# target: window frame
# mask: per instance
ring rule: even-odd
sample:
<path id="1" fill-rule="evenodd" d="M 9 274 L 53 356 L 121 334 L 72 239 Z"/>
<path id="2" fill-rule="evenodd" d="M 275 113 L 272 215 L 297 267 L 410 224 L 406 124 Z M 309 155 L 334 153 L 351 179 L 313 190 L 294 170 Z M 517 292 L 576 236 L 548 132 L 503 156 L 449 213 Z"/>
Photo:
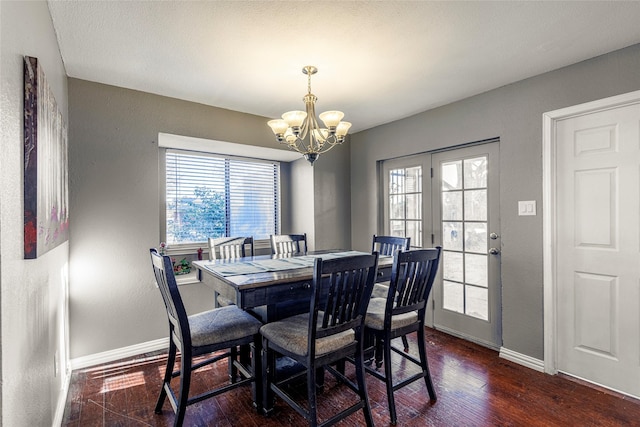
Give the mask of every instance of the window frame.
<path id="1" fill-rule="evenodd" d="M 281 230 L 282 212 L 282 183 L 281 179 L 282 171 L 282 161 L 275 159 L 262 159 L 244 156 L 232 155 L 224 153 L 219 153 L 209 150 L 196 150 L 173 145 L 175 144 L 159 144 L 159 209 L 160 228 L 159 242 L 165 242 L 167 234 L 167 200 L 166 193 L 167 189 L 166 176 L 166 161 L 168 152 L 175 152 L 191 154 L 249 162 L 276 164 L 278 168 L 276 188 L 277 189 L 276 214 L 275 220 L 276 234 Z M 208 253 L 207 242 L 196 242 L 172 244 L 168 248 L 167 252 L 172 255 L 186 255 L 194 253 L 201 248 Z M 265 239 L 254 240 L 255 249 L 270 248 L 269 238 Z M 246 150 L 252 147 L 247 145 L 243 147 Z"/>

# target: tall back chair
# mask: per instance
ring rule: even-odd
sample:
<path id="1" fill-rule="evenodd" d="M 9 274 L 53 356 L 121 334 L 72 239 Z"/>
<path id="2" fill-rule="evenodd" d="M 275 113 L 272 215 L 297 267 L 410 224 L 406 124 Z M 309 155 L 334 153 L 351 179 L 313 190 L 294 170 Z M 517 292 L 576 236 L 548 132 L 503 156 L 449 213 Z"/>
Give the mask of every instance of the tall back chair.
<path id="1" fill-rule="evenodd" d="M 208 238 L 209 254 L 209 260 L 222 259 L 231 259 L 254 255 L 254 244 L 253 237 L 223 237 L 219 238 Z"/>
<path id="2" fill-rule="evenodd" d="M 366 309 L 377 272 L 378 254 L 359 255 L 324 261 L 319 258 L 315 260 L 311 302 L 309 312 L 264 325 L 260 331 L 263 337 L 263 363 L 271 374 L 263 384 L 264 408 L 271 408 L 273 392 L 290 405 L 313 426 L 317 426 L 316 375 L 323 367 L 355 391 L 359 397 L 357 402 L 333 416 L 324 425 L 332 424 L 363 408 L 367 426 L 373 425 L 365 384 L 362 342 Z M 278 354 L 290 357 L 307 369 L 284 378 L 278 378 L 275 368 L 275 359 Z M 298 377 L 306 376 L 308 404 L 304 408 L 287 393 L 285 386 Z M 329 365 L 347 357 L 353 357 L 356 368 L 357 385 Z"/>
<path id="3" fill-rule="evenodd" d="M 387 236 L 385 235 L 380 236 L 374 234 L 372 241 L 372 253 L 377 252 L 382 256 L 393 256 L 397 250 L 405 251 L 410 249 L 410 237 Z M 372 296 L 378 298 L 386 298 L 389 289 L 388 282 L 383 282 L 374 284 Z M 402 340 L 405 352 L 409 352 L 409 344 L 406 336 L 402 336 Z"/>
<path id="4" fill-rule="evenodd" d="M 397 418 L 395 406 L 394 391 L 424 377 L 430 399 L 436 401 L 436 396 L 429 370 L 425 346 L 424 331 L 426 304 L 436 276 L 441 252 L 441 247 L 437 248 L 395 252 L 391 276 L 390 286 L 387 298 L 372 298 L 367 309 L 366 324 L 367 333 L 375 335 L 376 345 L 376 357 L 377 367 L 380 368 L 381 358 L 384 365 L 384 375 L 375 369 L 367 368 L 368 372 L 386 383 L 391 424 L 396 424 Z M 421 368 L 419 373 L 393 383 L 391 355 L 392 350 Z M 417 333 L 419 360 L 393 346 L 392 339 L 403 336 L 413 332 Z M 400 366 L 405 366 L 401 361 Z"/>
<path id="5" fill-rule="evenodd" d="M 260 392 L 255 383 L 255 373 L 260 371 L 259 359 L 255 357 L 260 351 L 259 329 L 262 324 L 252 316 L 235 306 L 224 307 L 188 316 L 179 292 L 173 271 L 173 265 L 170 257 L 160 255 L 156 249 L 150 249 L 151 258 L 154 274 L 165 305 L 169 324 L 169 346 L 167 362 L 161 390 L 154 412 L 161 415 L 165 398 L 168 397 L 175 413 L 174 426 L 181 426 L 184 420 L 187 406 L 243 385 L 252 383 L 254 402 L 261 404 Z M 234 368 L 233 382 L 189 398 L 189 393 L 192 371 L 227 358 Z M 253 347 L 252 366 L 246 366 L 236 360 L 232 354 L 240 345 Z M 227 351 L 213 355 L 205 360 L 194 363 L 192 358 L 225 349 Z M 177 397 L 171 387 L 171 379 L 179 376 L 179 389 Z M 179 371 L 173 371 L 177 351 L 181 354 Z M 242 376 L 236 381 L 236 373 Z"/>
<path id="6" fill-rule="evenodd" d="M 273 235 L 270 236 L 272 254 L 277 255 L 289 255 L 305 253 L 307 252 L 307 244 L 306 233 L 302 234 L 295 234 Z"/>
<path id="7" fill-rule="evenodd" d="M 379 236 L 374 234 L 372 242 L 372 252 L 378 252 L 382 256 L 393 256 L 396 250 L 410 250 L 410 237 L 386 236 Z"/>

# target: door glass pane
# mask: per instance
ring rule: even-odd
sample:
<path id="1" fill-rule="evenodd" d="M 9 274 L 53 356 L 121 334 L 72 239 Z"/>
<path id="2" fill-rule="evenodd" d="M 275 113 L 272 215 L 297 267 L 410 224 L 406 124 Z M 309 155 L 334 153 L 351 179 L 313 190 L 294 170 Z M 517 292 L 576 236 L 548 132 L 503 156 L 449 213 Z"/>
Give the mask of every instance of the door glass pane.
<path id="1" fill-rule="evenodd" d="M 463 222 L 443 222 L 443 248 L 446 250 L 454 250 L 461 251 L 463 250 L 462 227 Z"/>
<path id="2" fill-rule="evenodd" d="M 462 192 L 457 191 L 453 192 L 442 192 L 442 198 L 443 202 L 442 205 L 442 217 L 443 221 L 462 220 L 463 218 Z"/>
<path id="3" fill-rule="evenodd" d="M 443 276 L 445 280 L 452 280 L 462 282 L 464 281 L 463 272 L 463 255 L 460 253 L 445 251 L 443 253 Z"/>
<path id="4" fill-rule="evenodd" d="M 487 188 L 487 176 L 488 172 L 487 165 L 488 160 L 486 156 L 469 159 L 464 160 L 464 189 L 481 188 Z"/>
<path id="5" fill-rule="evenodd" d="M 463 285 L 459 283 L 444 281 L 443 286 L 443 308 L 449 310 L 461 313 L 464 313 L 464 302 Z"/>
<path id="6" fill-rule="evenodd" d="M 418 193 L 422 193 L 422 168 L 419 166 L 406 169 L 406 192 L 409 193 L 413 192 Z"/>
<path id="7" fill-rule="evenodd" d="M 466 286 L 466 295 L 465 299 L 466 303 L 466 314 L 484 320 L 489 320 L 488 311 L 488 290 L 485 288 L 480 288 L 472 286 Z"/>
<path id="8" fill-rule="evenodd" d="M 406 219 L 418 219 L 422 218 L 422 201 L 421 194 L 407 194 L 406 199 Z"/>
<path id="9" fill-rule="evenodd" d="M 388 206 L 389 234 L 394 236 L 405 237 L 411 237 L 411 247 L 422 247 L 422 166 L 414 166 L 406 168 L 389 169 L 389 192 L 387 196 Z"/>
<path id="10" fill-rule="evenodd" d="M 389 215 L 390 219 L 404 219 L 405 204 L 404 203 L 405 199 L 403 195 L 391 195 L 389 198 Z"/>
<path id="11" fill-rule="evenodd" d="M 465 282 L 470 284 L 479 285 L 477 286 L 487 287 L 487 255 L 470 254 L 468 253 L 464 255 L 465 265 Z"/>
<path id="12" fill-rule="evenodd" d="M 465 227 L 464 247 L 466 251 L 475 252 L 486 253 L 488 249 L 487 242 L 487 224 L 483 222 L 479 223 L 467 222 L 464 227 Z"/>
<path id="13" fill-rule="evenodd" d="M 487 190 L 476 190 L 464 191 L 464 219 L 468 221 L 470 220 L 483 221 L 487 221 Z"/>
<path id="14" fill-rule="evenodd" d="M 462 189 L 462 161 L 456 161 L 450 162 L 442 163 L 441 169 L 442 183 L 442 190 L 445 191 Z"/>
<path id="15" fill-rule="evenodd" d="M 404 169 L 396 169 L 390 171 L 389 176 L 389 194 L 399 194 L 404 193 Z"/>
<path id="16" fill-rule="evenodd" d="M 422 221 L 406 221 L 406 237 L 410 237 L 411 239 L 410 243 L 411 247 L 422 247 Z M 404 237 L 405 235 L 401 236 Z"/>
<path id="17" fill-rule="evenodd" d="M 395 236 L 404 237 L 405 235 L 405 222 L 403 221 L 396 221 L 392 220 L 391 222 L 390 220 L 390 235 Z"/>

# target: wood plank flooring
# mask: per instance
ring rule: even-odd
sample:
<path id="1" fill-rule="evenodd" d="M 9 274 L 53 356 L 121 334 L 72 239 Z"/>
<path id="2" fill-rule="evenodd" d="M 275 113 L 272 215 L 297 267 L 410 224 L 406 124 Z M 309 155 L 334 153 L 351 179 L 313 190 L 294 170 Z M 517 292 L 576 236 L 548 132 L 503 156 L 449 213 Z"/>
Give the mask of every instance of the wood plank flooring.
<path id="1" fill-rule="evenodd" d="M 417 382 L 396 392 L 398 426 L 640 426 L 640 401 L 581 383 L 563 376 L 550 376 L 518 365 L 500 358 L 496 352 L 428 328 L 426 328 L 427 351 L 438 400 L 434 403 L 429 402 L 424 382 Z M 73 372 L 62 427 L 89 426 L 172 426 L 173 414 L 167 400 L 162 415 L 153 414 L 166 357 L 166 353 L 155 353 Z M 305 426 L 305 421 L 282 401 L 277 401 L 275 414 L 268 419 L 258 414 L 252 409 L 250 388 L 245 387 L 190 406 L 185 417 L 185 426 Z M 353 394 L 345 385 L 336 384 L 328 374 L 324 390 L 319 398 L 320 416 L 324 420 L 344 402 L 352 398 Z M 385 384 L 367 375 L 367 385 L 375 426 L 389 426 Z M 196 393 L 227 379 L 227 367 L 225 362 L 216 367 L 203 369 L 194 378 L 191 392 Z M 364 418 L 360 412 L 341 422 L 341 426 L 364 426 Z M 394 375 L 405 376 L 410 370 L 409 366 L 394 359 Z M 410 337 L 411 352 L 416 353 L 415 337 Z M 300 394 L 304 395 L 305 386 L 300 386 Z"/>

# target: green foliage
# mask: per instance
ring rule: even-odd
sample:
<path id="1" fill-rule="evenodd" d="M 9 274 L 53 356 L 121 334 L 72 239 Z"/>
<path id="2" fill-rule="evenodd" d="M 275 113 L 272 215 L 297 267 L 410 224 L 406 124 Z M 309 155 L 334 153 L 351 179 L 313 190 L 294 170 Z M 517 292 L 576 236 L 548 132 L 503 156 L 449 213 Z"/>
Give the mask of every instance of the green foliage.
<path id="1" fill-rule="evenodd" d="M 207 240 L 207 238 L 224 236 L 226 227 L 226 207 L 223 193 L 216 192 L 212 189 L 205 187 L 195 187 L 193 197 L 184 197 L 168 205 L 168 212 L 174 212 L 174 218 L 168 218 L 167 225 L 167 237 L 168 241 L 177 243 L 200 242 Z"/>

